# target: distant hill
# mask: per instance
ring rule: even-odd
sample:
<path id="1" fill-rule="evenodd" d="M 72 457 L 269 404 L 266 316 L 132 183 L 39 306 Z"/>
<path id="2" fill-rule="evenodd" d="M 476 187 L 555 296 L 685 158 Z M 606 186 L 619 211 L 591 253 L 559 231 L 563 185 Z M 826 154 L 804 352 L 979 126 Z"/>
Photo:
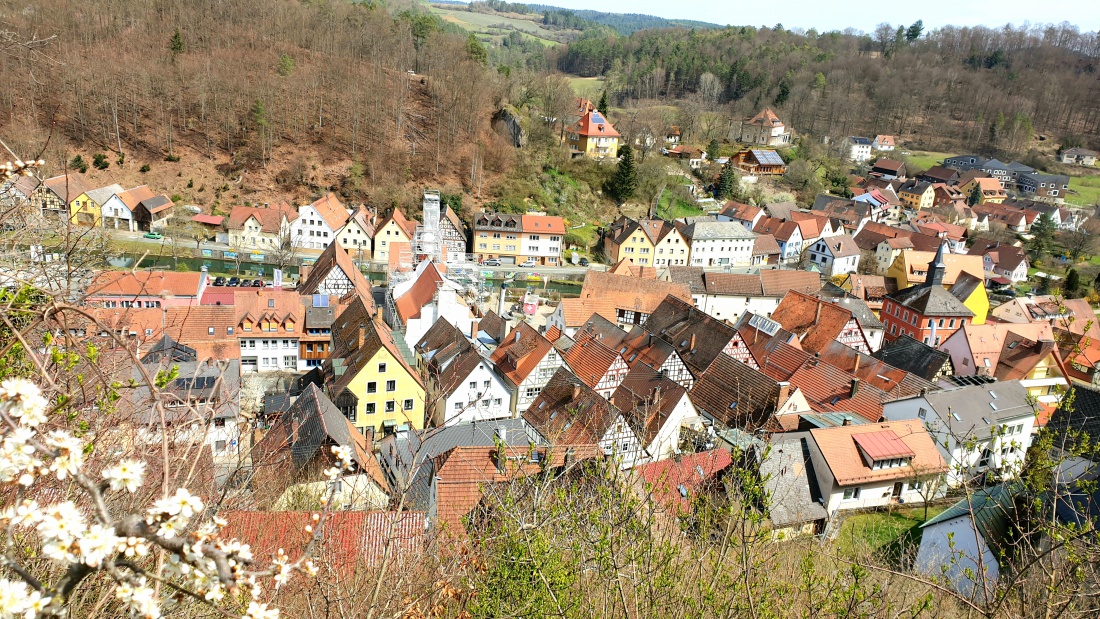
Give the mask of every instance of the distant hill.
<path id="1" fill-rule="evenodd" d="M 589 10 L 577 10 L 539 4 L 526 4 L 531 10 L 540 12 L 551 11 L 569 11 L 586 20 L 610 27 L 625 36 L 640 30 L 649 29 L 682 27 L 689 28 L 705 29 L 724 28 L 722 25 L 700 21 L 680 19 L 669 19 L 650 15 L 630 13 L 612 13 Z"/>

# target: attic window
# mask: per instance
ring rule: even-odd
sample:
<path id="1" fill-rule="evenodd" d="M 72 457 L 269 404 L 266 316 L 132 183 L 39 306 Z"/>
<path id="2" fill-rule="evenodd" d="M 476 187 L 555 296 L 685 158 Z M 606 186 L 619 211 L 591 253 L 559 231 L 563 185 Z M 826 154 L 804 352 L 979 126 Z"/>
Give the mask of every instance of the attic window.
<path id="1" fill-rule="evenodd" d="M 215 333 L 215 327 L 211 326 L 209 327 L 208 328 L 208 335 L 214 335 Z"/>
<path id="2" fill-rule="evenodd" d="M 925 419 L 927 415 L 927 411 L 924 407 L 918 409 L 918 418 L 923 419 Z"/>
<path id="3" fill-rule="evenodd" d="M 627 347 L 625 346 L 620 349 L 620 354 L 625 354 Z"/>
<path id="4" fill-rule="evenodd" d="M 677 488 L 682 498 L 687 499 L 688 497 L 688 492 L 686 488 L 683 484 L 679 484 Z"/>
<path id="5" fill-rule="evenodd" d="M 953 412 L 952 411 L 951 415 L 956 421 L 961 422 L 962 422 L 962 420 L 960 416 L 957 413 Z"/>
<path id="6" fill-rule="evenodd" d="M 734 401 L 729 405 L 729 409 L 731 410 L 734 410 L 737 406 L 738 401 Z"/>
<path id="7" fill-rule="evenodd" d="M 705 477 L 705 473 L 701 466 L 696 465 L 695 468 L 695 472 L 699 475 L 700 479 Z"/>
<path id="8" fill-rule="evenodd" d="M 989 402 L 989 407 L 995 411 L 999 410 L 995 402 Z"/>
<path id="9" fill-rule="evenodd" d="M 982 419 L 983 423 L 984 423 L 988 425 L 991 423 L 989 419 L 988 418 L 983 416 Z"/>
<path id="10" fill-rule="evenodd" d="M 687 338 L 680 343 L 679 347 L 683 348 L 683 347 L 687 346 L 688 342 Z"/>
<path id="11" fill-rule="evenodd" d="M 550 416 L 550 420 L 554 420 L 558 413 L 558 412 L 559 411 L 554 411 Z M 541 410 L 541 406 L 540 404 L 540 408 Z"/>
<path id="12" fill-rule="evenodd" d="M 991 391 L 989 391 L 990 396 L 994 399 L 998 399 L 996 398 L 998 397 L 995 392 Z"/>
<path id="13" fill-rule="evenodd" d="M 544 408 L 546 404 L 545 400 L 544 402 L 540 402 L 538 408 L 540 410 Z"/>
<path id="14" fill-rule="evenodd" d="M 274 308 L 275 306 L 275 300 L 273 299 L 268 299 L 268 307 L 270 308 Z"/>

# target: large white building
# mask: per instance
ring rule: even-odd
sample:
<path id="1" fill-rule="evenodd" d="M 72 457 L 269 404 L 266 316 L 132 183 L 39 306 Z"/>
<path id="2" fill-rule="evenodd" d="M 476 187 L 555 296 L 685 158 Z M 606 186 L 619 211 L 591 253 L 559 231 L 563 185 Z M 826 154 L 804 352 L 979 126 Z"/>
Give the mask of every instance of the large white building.
<path id="1" fill-rule="evenodd" d="M 808 253 L 810 262 L 818 266 L 822 273 L 830 277 L 857 272 L 858 267 L 862 252 L 852 237 L 844 234 L 834 236 L 818 238 L 810 247 Z"/>
<path id="2" fill-rule="evenodd" d="M 753 246 L 756 235 L 739 222 L 729 221 L 715 221 L 708 219 L 701 221 L 688 221 L 678 227 L 689 244 L 691 265 L 707 267 L 722 266 L 748 266 L 752 263 Z"/>
<path id="3" fill-rule="evenodd" d="M 350 216 L 349 212 L 332 192 L 308 205 L 299 207 L 298 218 L 291 223 L 292 237 L 301 247 L 309 249 L 324 249 L 336 239 L 336 233 L 344 227 Z"/>

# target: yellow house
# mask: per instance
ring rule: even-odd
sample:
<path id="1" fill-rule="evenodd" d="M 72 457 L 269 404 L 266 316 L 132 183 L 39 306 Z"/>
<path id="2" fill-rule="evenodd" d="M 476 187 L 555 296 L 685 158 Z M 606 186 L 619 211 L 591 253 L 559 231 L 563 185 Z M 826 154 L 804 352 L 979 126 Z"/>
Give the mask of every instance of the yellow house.
<path id="1" fill-rule="evenodd" d="M 102 208 L 111 197 L 125 191 L 119 184 L 113 184 L 108 186 L 83 192 L 69 203 L 71 222 L 78 225 L 98 227 L 102 226 Z"/>
<path id="2" fill-rule="evenodd" d="M 575 123 L 566 130 L 566 140 L 567 144 L 573 152 L 591 158 L 617 157 L 620 134 L 615 129 L 611 123 L 597 110 L 587 112 Z"/>
<path id="3" fill-rule="evenodd" d="M 984 282 L 984 267 L 982 256 L 974 255 L 945 254 L 943 258 L 946 268 L 943 280 L 944 287 L 974 313 L 971 324 L 984 324 L 989 314 L 989 301 Z M 895 281 L 898 291 L 926 281 L 929 266 L 935 258 L 935 253 L 903 249 L 888 269 L 886 277 Z"/>
<path id="4" fill-rule="evenodd" d="M 658 219 L 648 219 L 638 222 L 647 235 L 654 246 L 653 266 L 661 267 L 666 266 L 685 266 L 690 264 L 690 244 L 673 223 Z"/>
<path id="5" fill-rule="evenodd" d="M 932 184 L 924 181 L 909 180 L 899 187 L 898 192 L 898 196 L 905 206 L 913 210 L 929 209 L 933 206 L 935 195 L 935 191 Z"/>
<path id="6" fill-rule="evenodd" d="M 998 380 L 1019 380 L 1021 384 L 1035 400 L 1044 404 L 1056 403 L 1069 384 L 1066 375 L 1056 342 L 1052 339 L 1036 340 L 1010 331 L 1004 339 L 1004 343 L 994 375 Z"/>
<path id="7" fill-rule="evenodd" d="M 388 261 L 390 257 L 390 248 L 395 243 L 410 243 L 413 239 L 415 232 L 415 223 L 407 219 L 399 208 L 395 208 L 391 214 L 375 229 L 374 237 L 373 260 L 378 261 Z"/>
<path id="8" fill-rule="evenodd" d="M 421 430 L 425 424 L 425 387 L 417 371 L 405 360 L 397 346 L 389 329 L 382 320 L 380 310 L 375 316 L 361 297 L 357 297 L 340 315 L 333 326 L 333 353 L 321 368 L 327 392 L 332 394 L 334 402 L 347 419 L 362 433 L 372 432 L 375 438 L 403 426 Z"/>
<path id="9" fill-rule="evenodd" d="M 642 224 L 638 221 L 621 216 L 617 221 L 612 224 L 605 242 L 607 255 L 612 263 L 617 263 L 625 258 L 635 264 L 641 266 L 654 266 L 655 245 Z"/>
<path id="10" fill-rule="evenodd" d="M 1003 203 L 1008 196 L 1001 184 L 996 178 L 988 177 L 974 177 L 959 188 L 968 199 L 974 191 L 975 186 L 979 187 L 980 195 L 978 204 L 985 204 L 989 203 L 998 204 Z"/>

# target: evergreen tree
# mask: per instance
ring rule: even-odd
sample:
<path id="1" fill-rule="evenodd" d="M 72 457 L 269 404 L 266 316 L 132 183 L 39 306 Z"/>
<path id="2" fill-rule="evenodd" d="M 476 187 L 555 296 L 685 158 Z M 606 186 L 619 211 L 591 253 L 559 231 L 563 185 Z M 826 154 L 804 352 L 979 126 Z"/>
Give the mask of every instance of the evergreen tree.
<path id="1" fill-rule="evenodd" d="M 1028 249 L 1035 260 L 1040 259 L 1043 255 L 1049 251 L 1053 243 L 1055 228 L 1052 218 L 1049 214 L 1044 213 L 1037 218 L 1030 229 L 1030 233 L 1032 237 L 1028 244 Z"/>
<path id="2" fill-rule="evenodd" d="M 620 161 L 614 174 L 608 182 L 606 189 L 611 196 L 619 203 L 623 203 L 634 195 L 637 185 L 637 173 L 633 157 L 632 149 L 629 144 L 623 144 L 619 151 Z"/>
<path id="3" fill-rule="evenodd" d="M 598 103 L 597 108 L 600 113 L 607 118 L 609 105 L 608 98 L 608 94 L 606 90 L 604 90 Z"/>
<path id="4" fill-rule="evenodd" d="M 483 65 L 487 64 L 487 52 L 485 48 L 474 34 L 470 32 L 466 42 L 466 50 L 471 59 Z"/>
<path id="5" fill-rule="evenodd" d="M 285 53 L 281 55 L 276 68 L 278 75 L 286 77 L 292 75 L 295 68 L 295 60 Z"/>
<path id="6" fill-rule="evenodd" d="M 720 147 L 720 145 L 717 139 L 712 139 L 709 143 L 707 147 L 707 156 L 710 161 L 713 161 L 717 159 Z"/>
<path id="7" fill-rule="evenodd" d="M 967 202 L 968 206 L 974 206 L 979 204 L 981 200 L 982 195 L 980 186 L 977 184 L 975 184 L 968 197 Z"/>
<path id="8" fill-rule="evenodd" d="M 1064 293 L 1068 296 L 1077 293 L 1080 288 L 1080 275 L 1076 269 L 1070 269 L 1066 276 Z"/>
<path id="9" fill-rule="evenodd" d="M 906 30 L 906 39 L 909 43 L 921 38 L 924 28 L 922 20 L 917 20 Z"/>
<path id="10" fill-rule="evenodd" d="M 177 27 L 170 41 L 170 50 L 174 57 L 185 51 L 185 43 L 178 27 Z"/>
<path id="11" fill-rule="evenodd" d="M 723 167 L 719 177 L 717 196 L 718 200 L 727 200 L 733 197 L 737 183 L 737 179 L 730 163 L 726 163 Z"/>

